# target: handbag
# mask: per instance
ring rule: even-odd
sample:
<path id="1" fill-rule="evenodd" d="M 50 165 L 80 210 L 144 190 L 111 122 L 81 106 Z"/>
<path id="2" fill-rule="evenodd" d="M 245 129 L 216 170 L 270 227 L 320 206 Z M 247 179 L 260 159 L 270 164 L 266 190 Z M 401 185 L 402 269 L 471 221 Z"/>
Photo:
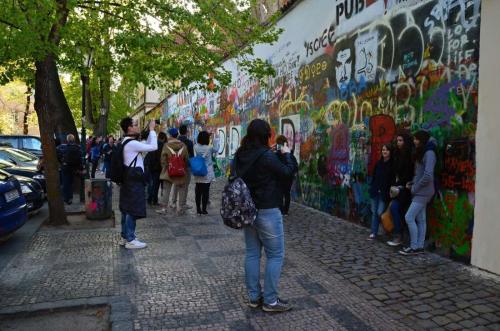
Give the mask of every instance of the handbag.
<path id="1" fill-rule="evenodd" d="M 207 175 L 208 174 L 208 170 L 205 161 L 204 157 L 197 155 L 189 159 L 190 166 L 192 174 L 195 176 L 203 177 Z"/>
<path id="2" fill-rule="evenodd" d="M 392 202 L 393 201 L 391 201 L 388 206 L 384 213 L 380 216 L 381 222 L 384 229 L 386 233 L 390 233 L 392 232 L 394 228 L 394 224 L 391 212 L 390 213 L 390 209 Z"/>

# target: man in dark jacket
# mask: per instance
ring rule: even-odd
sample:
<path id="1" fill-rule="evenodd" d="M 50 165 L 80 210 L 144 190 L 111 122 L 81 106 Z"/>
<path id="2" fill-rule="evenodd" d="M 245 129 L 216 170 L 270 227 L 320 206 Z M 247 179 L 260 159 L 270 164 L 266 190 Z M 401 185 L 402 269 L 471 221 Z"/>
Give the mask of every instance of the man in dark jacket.
<path id="1" fill-rule="evenodd" d="M 61 166 L 61 175 L 63 191 L 63 196 L 64 202 L 68 204 L 72 204 L 73 193 L 73 189 L 72 184 L 74 175 L 82 170 L 82 155 L 80 146 L 75 143 L 75 138 L 73 134 L 67 134 L 67 143 L 59 145 L 56 150 Z"/>
<path id="2" fill-rule="evenodd" d="M 158 148 L 156 151 L 150 152 L 146 155 L 145 160 L 145 167 L 147 167 L 150 175 L 150 179 L 148 182 L 148 197 L 147 202 L 151 205 L 158 205 L 158 195 L 160 184 L 160 176 L 162 168 L 161 163 L 161 154 L 164 144 L 167 139 L 167 135 L 163 132 L 158 133 Z"/>

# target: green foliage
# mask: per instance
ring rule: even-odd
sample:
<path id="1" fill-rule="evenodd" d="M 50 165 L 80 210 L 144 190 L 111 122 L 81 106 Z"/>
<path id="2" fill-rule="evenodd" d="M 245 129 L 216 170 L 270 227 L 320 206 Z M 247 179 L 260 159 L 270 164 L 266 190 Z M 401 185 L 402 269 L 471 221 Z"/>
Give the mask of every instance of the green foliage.
<path id="1" fill-rule="evenodd" d="M 97 80 L 107 75 L 121 77 L 131 85 L 141 83 L 149 87 L 163 87 L 172 92 L 193 86 L 193 82 L 198 82 L 198 87 L 205 87 L 211 76 L 216 88 L 230 83 L 230 73 L 220 66 L 227 59 L 241 55 L 239 64 L 253 76 L 259 78 L 275 74 L 270 65 L 264 61 L 252 58 L 252 46 L 259 43 L 271 43 L 277 40 L 280 31 L 268 26 L 261 25 L 258 19 L 251 13 L 257 2 L 253 0 L 211 0 L 199 1 L 165 0 L 12 0 L 0 6 L 0 85 L 17 77 L 33 86 L 35 60 L 42 60 L 48 55 L 54 55 L 60 70 L 79 75 L 86 72 L 91 78 L 90 88 L 97 110 L 100 93 Z M 72 79 L 65 89 L 75 121 L 79 124 L 81 95 L 77 87 L 78 80 Z M 111 97 L 111 108 L 110 119 L 129 111 L 125 95 L 113 93 Z M 84 54 L 92 54 L 91 68 L 84 65 Z M 276 14 L 270 22 L 278 19 Z"/>

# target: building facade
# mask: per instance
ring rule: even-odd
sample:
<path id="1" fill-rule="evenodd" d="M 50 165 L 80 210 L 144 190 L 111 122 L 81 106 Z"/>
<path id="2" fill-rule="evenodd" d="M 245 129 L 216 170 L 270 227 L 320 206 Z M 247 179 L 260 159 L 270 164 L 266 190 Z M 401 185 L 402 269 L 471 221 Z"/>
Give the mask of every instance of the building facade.
<path id="1" fill-rule="evenodd" d="M 475 225 L 478 215 L 485 216 L 474 207 L 479 196 L 476 191 L 477 148 L 480 144 L 478 129 L 479 48 L 481 32 L 481 2 L 493 7 L 495 1 L 467 0 L 446 1 L 442 0 L 304 0 L 293 2 L 293 6 L 276 24 L 285 30 L 274 45 L 260 45 L 254 48 L 255 56 L 266 59 L 275 67 L 276 75 L 262 84 L 239 69 L 235 61 L 226 61 L 225 66 L 233 75 L 232 85 L 217 93 L 202 91 L 180 93 L 168 97 L 163 117 L 172 123 L 193 123 L 194 134 L 203 127 L 216 131 L 224 142 L 218 152 L 218 166 L 224 169 L 234 154 L 249 122 L 256 117 L 270 121 L 274 133 L 286 135 L 300 164 L 299 177 L 294 187 L 294 197 L 296 201 L 352 221 L 368 225 L 370 218 L 368 187 L 383 144 L 393 141 L 397 132 L 413 132 L 419 129 L 428 130 L 438 143 L 436 175 L 437 194 L 428 207 L 428 249 L 460 261 L 470 262 L 489 270 L 500 273 L 499 254 L 493 252 L 496 263 L 484 262 L 474 254 L 472 248 L 477 247 L 478 251 L 487 251 L 489 246 L 476 245 L 483 237 L 476 238 Z M 491 224 L 499 237 L 498 221 L 490 220 Z M 485 118 L 485 129 L 493 123 Z M 490 38 L 498 38 L 497 34 L 490 34 Z"/>

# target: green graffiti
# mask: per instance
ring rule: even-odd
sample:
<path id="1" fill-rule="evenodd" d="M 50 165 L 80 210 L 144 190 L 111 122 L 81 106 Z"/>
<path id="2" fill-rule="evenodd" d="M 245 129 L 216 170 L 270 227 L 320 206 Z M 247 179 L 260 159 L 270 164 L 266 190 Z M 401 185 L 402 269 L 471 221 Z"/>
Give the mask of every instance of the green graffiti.
<path id="1" fill-rule="evenodd" d="M 434 199 L 430 213 L 429 222 L 431 237 L 441 246 L 445 248 L 451 248 L 459 255 L 468 255 L 471 247 L 470 236 L 467 232 L 471 221 L 473 217 L 473 207 L 470 203 L 466 194 L 463 193 L 459 194 L 447 192 Z"/>

